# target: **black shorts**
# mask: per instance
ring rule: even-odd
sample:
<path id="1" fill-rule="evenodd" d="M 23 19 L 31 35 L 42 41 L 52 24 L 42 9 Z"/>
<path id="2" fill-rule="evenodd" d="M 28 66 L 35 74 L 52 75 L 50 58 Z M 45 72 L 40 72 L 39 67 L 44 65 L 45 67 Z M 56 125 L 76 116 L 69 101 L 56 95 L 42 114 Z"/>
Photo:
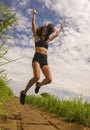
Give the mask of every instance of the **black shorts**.
<path id="1" fill-rule="evenodd" d="M 33 63 L 34 62 L 38 62 L 40 65 L 40 67 L 47 65 L 48 65 L 47 59 L 47 55 L 36 52 L 34 55 L 32 62 Z"/>

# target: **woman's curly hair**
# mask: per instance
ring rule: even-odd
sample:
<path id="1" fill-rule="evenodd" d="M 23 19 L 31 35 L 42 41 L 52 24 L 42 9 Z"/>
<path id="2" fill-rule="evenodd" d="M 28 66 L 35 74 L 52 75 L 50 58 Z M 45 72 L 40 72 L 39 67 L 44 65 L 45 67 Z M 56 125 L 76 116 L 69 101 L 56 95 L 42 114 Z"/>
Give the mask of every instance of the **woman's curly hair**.
<path id="1" fill-rule="evenodd" d="M 43 26 L 39 26 L 41 27 L 37 28 L 37 32 L 36 32 L 39 37 L 41 37 L 41 33 L 44 27 L 46 27 L 48 30 L 46 37 L 45 35 L 45 40 L 47 40 L 51 34 L 55 31 L 54 25 L 52 23 L 48 23 L 50 24 Z"/>

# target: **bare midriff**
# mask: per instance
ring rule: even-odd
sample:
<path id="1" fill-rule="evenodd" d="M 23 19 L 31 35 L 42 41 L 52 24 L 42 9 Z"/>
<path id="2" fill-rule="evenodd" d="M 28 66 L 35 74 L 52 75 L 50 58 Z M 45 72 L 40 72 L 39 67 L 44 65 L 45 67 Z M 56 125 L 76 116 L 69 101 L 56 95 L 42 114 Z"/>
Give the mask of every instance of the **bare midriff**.
<path id="1" fill-rule="evenodd" d="M 36 47 L 36 52 L 47 55 L 48 52 L 46 48 L 42 47 Z"/>

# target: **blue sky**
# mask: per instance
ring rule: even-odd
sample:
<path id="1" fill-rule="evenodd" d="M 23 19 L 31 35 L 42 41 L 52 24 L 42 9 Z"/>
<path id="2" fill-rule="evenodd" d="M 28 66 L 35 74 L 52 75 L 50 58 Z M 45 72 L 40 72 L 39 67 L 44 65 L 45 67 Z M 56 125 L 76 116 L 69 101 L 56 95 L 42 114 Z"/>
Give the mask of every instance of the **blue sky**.
<path id="1" fill-rule="evenodd" d="M 49 56 L 48 58 L 53 78 L 53 82 L 49 85 L 46 86 L 41 89 L 39 94 L 46 91 L 59 96 L 62 98 L 67 98 L 77 96 L 81 94 L 85 97 L 89 98 L 90 94 L 90 24 L 90 1 L 88 0 L 73 0 L 63 0 L 65 1 L 59 0 L 7 0 L 3 0 L 4 2 L 8 4 L 13 11 L 17 13 L 16 17 L 18 18 L 18 25 L 15 26 L 13 33 L 13 36 L 16 38 L 11 42 L 15 45 L 10 48 L 10 49 L 7 55 L 8 58 L 11 59 L 18 58 L 22 57 L 22 59 L 12 63 L 4 66 L 4 69 L 5 67 L 9 78 L 13 80 L 10 83 L 10 87 L 12 88 L 16 95 L 19 95 L 19 92 L 23 89 L 24 89 L 28 81 L 32 76 L 32 69 L 31 65 L 32 59 L 34 52 L 34 41 L 32 32 L 31 28 L 32 10 L 35 6 L 37 8 L 38 12 L 37 16 L 36 17 L 36 22 L 37 26 L 39 26 L 52 22 L 55 26 L 56 30 L 60 27 L 60 23 L 64 24 L 64 29 L 60 36 L 50 43 L 48 52 Z M 31 90 L 29 90 L 28 94 L 33 93 L 34 93 L 34 85 Z M 42 80 L 43 76 L 41 73 L 41 78 Z"/>

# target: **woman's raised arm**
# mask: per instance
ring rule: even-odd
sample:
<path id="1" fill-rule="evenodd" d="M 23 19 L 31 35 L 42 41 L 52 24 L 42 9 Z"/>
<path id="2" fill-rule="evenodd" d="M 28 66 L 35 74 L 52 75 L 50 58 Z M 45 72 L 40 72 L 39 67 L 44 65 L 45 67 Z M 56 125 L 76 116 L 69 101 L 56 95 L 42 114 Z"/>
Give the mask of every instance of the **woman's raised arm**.
<path id="1" fill-rule="evenodd" d="M 50 38 L 49 36 L 48 42 L 52 41 L 54 39 L 59 36 L 59 35 L 62 31 L 64 26 L 61 24 L 61 26 L 59 30 L 54 33 Z"/>
<path id="2" fill-rule="evenodd" d="M 36 35 L 36 25 L 35 20 L 37 11 L 35 10 L 37 9 L 33 9 L 33 13 L 32 20 L 32 30 L 35 37 Z"/>

